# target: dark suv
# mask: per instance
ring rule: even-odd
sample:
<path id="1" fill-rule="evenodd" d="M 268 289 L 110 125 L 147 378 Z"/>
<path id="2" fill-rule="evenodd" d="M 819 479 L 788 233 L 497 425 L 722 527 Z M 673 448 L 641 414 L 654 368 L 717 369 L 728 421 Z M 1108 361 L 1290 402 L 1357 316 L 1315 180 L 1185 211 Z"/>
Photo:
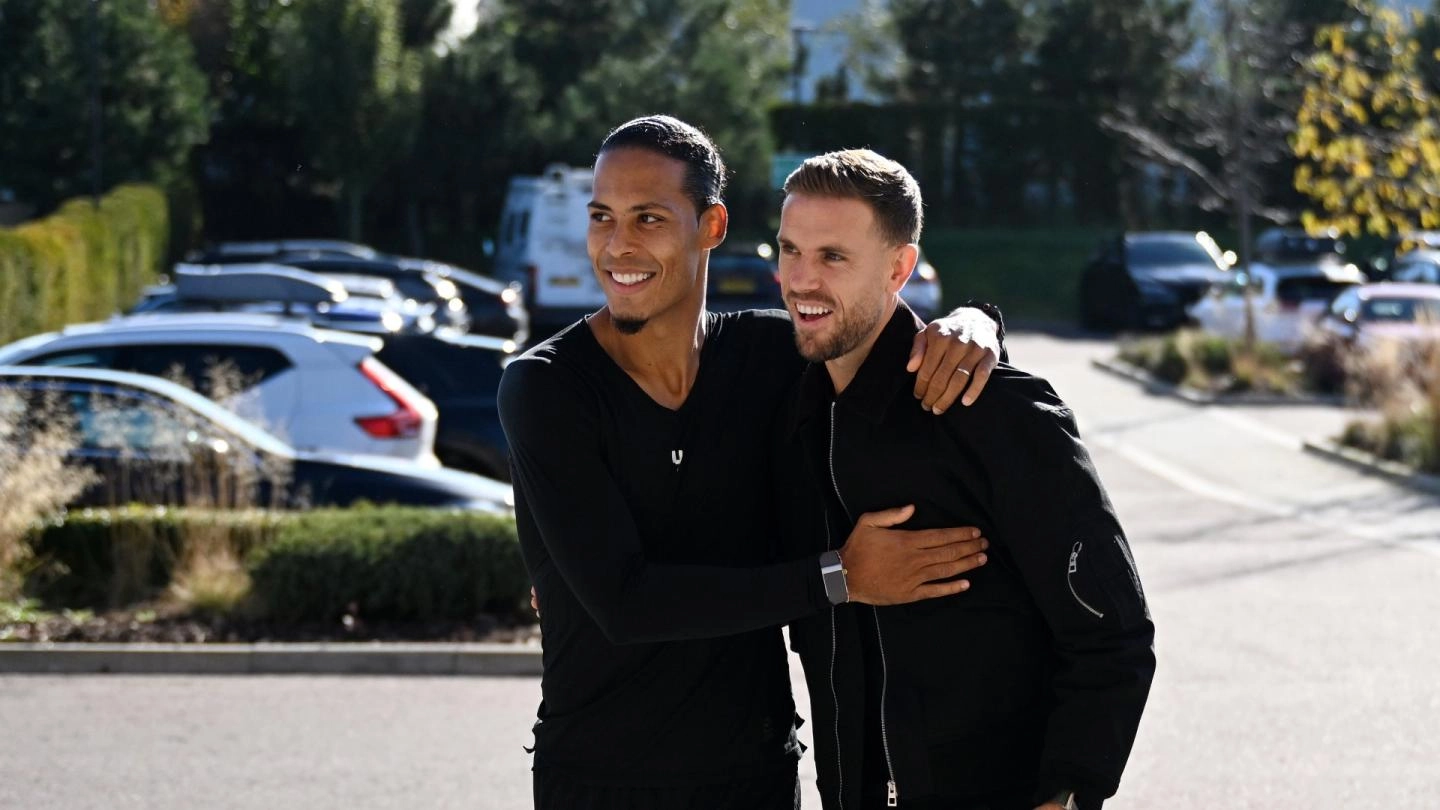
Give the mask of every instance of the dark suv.
<path id="1" fill-rule="evenodd" d="M 1200 298 L 1213 284 L 1222 283 L 1229 278 L 1226 262 L 1214 240 L 1203 232 L 1140 232 L 1124 234 L 1103 244 L 1082 272 L 1079 290 L 1079 309 L 1082 326 L 1092 329 L 1169 329 L 1187 321 L 1186 308 Z"/>

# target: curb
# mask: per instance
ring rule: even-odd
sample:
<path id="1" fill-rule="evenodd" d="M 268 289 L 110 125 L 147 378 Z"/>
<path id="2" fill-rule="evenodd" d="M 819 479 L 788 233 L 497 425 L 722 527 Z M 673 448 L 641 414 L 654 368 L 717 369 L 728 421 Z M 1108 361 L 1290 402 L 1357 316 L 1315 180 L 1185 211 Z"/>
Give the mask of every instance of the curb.
<path id="1" fill-rule="evenodd" d="M 1370 453 L 1327 440 L 1306 440 L 1301 444 L 1305 452 L 1351 467 L 1365 473 L 1387 479 L 1394 483 L 1433 495 L 1440 495 L 1440 476 L 1417 471 L 1403 464 L 1379 458 Z"/>
<path id="2" fill-rule="evenodd" d="M 507 644 L 463 643 L 346 643 L 300 644 L 270 643 L 242 644 L 101 644 L 79 643 L 0 643 L 0 674 L 29 674 L 290 675 L 538 676 L 541 672 L 541 655 L 539 647 Z"/>
<path id="3" fill-rule="evenodd" d="M 1094 359 L 1090 362 L 1095 368 L 1142 385 L 1146 392 L 1174 397 L 1195 405 L 1303 406 L 1307 405 L 1342 406 L 1346 403 L 1344 397 L 1333 395 L 1288 395 L 1257 393 L 1214 394 L 1189 387 L 1160 381 L 1141 369 L 1119 360 Z"/>

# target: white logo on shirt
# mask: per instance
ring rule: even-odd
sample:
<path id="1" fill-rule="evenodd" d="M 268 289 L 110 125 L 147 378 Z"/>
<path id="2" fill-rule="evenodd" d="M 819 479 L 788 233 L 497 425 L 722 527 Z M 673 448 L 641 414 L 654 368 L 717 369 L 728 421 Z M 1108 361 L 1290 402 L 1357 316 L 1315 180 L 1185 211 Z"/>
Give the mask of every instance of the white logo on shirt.
<path id="1" fill-rule="evenodd" d="M 672 450 L 671 457 L 672 462 L 676 467 L 680 466 L 683 460 L 683 450 Z"/>

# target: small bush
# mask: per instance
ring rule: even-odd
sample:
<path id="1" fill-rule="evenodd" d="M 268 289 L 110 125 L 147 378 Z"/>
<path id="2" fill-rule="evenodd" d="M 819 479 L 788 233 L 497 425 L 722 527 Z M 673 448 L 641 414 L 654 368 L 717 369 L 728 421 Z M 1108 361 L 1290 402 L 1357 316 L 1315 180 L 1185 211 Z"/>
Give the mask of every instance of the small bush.
<path id="1" fill-rule="evenodd" d="M 1168 335 L 1128 340 L 1121 344 L 1119 358 L 1145 370 L 1157 379 L 1173 384 L 1183 384 L 1214 393 L 1230 393 L 1242 391 L 1293 393 L 1299 388 L 1300 372 L 1297 365 L 1274 347 L 1263 343 L 1247 348 L 1238 340 L 1219 337 L 1192 330 L 1183 330 Z"/>
<path id="2" fill-rule="evenodd" d="M 1376 407 L 1381 414 L 1377 421 L 1351 423 L 1340 438 L 1341 442 L 1425 471 L 1440 472 L 1440 342 L 1383 345 L 1357 354 L 1346 364 L 1347 390 L 1353 400 Z"/>

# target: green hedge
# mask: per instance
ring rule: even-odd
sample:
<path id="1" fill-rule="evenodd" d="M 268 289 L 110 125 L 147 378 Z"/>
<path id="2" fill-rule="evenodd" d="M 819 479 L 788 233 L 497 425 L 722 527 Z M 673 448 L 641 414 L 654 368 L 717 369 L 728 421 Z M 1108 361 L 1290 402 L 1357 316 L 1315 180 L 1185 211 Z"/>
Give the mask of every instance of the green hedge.
<path id="1" fill-rule="evenodd" d="M 227 544 L 243 561 L 251 579 L 251 597 L 245 608 L 256 615 L 284 621 L 330 621 L 349 612 L 352 603 L 366 620 L 466 620 L 483 613 L 519 616 L 528 600 L 529 582 L 520 554 L 513 519 L 471 513 L 402 507 L 359 507 L 290 513 L 144 509 L 94 510 L 72 513 L 39 528 L 29 539 L 42 563 L 28 583 L 30 594 L 55 607 L 117 607 L 154 597 L 165 590 L 188 553 L 203 545 Z"/>
<path id="2" fill-rule="evenodd" d="M 74 199 L 63 204 L 53 215 L 11 228 L 0 228 L 0 343 L 74 323 L 101 319 L 134 303 L 144 285 L 152 282 L 160 272 L 169 236 L 168 207 L 164 191 L 149 185 L 124 185 L 103 197 L 98 208 L 87 199 Z"/>

